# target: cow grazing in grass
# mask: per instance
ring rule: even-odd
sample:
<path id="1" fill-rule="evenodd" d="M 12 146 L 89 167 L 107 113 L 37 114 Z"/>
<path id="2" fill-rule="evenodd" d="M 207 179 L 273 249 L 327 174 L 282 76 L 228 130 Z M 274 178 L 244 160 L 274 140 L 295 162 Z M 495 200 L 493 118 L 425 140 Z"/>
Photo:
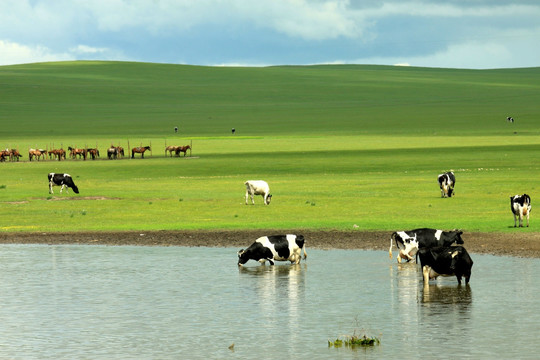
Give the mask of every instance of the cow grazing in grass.
<path id="1" fill-rule="evenodd" d="M 240 266 L 244 265 L 247 261 L 252 260 L 259 261 L 263 266 L 267 260 L 273 266 L 275 261 L 289 261 L 293 264 L 299 264 L 301 260 L 302 250 L 304 257 L 304 261 L 307 257 L 304 244 L 306 243 L 303 235 L 296 235 L 288 234 L 286 235 L 282 235 L 264 236 L 259 238 L 251 245 L 247 249 L 238 251 L 238 265 Z"/>
<path id="2" fill-rule="evenodd" d="M 69 174 L 55 173 L 48 173 L 49 187 L 49 193 L 53 195 L 53 186 L 61 186 L 60 194 L 66 186 L 66 192 L 68 192 L 68 188 L 72 188 L 75 193 L 79 193 L 78 187 L 74 183 L 72 178 Z"/>
<path id="3" fill-rule="evenodd" d="M 245 204 L 248 205 L 248 198 L 251 197 L 252 204 L 254 204 L 254 195 L 259 195 L 263 196 L 263 200 L 265 205 L 269 205 L 272 198 L 269 187 L 268 183 L 262 180 L 249 180 L 244 183 L 246 185 Z"/>
<path id="4" fill-rule="evenodd" d="M 531 200 L 529 195 L 524 194 L 522 195 L 516 195 L 510 197 L 511 208 L 514 218 L 514 227 L 518 226 L 517 225 L 517 218 L 519 218 L 519 227 L 523 227 L 523 217 L 526 217 L 527 221 L 527 227 L 529 227 L 529 216 L 531 209 Z"/>
<path id="5" fill-rule="evenodd" d="M 441 197 L 451 197 L 454 193 L 454 188 L 456 180 L 455 177 L 454 173 L 450 171 L 442 174 L 438 175 L 438 181 L 441 191 Z"/>

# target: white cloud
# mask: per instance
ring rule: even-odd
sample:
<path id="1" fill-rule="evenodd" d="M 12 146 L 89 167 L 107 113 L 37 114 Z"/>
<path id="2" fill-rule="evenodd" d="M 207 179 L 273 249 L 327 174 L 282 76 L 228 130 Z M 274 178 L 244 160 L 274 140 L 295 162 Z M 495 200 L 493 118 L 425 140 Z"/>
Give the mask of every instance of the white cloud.
<path id="1" fill-rule="evenodd" d="M 48 48 L 41 46 L 27 46 L 7 41 L 0 40 L 0 65 L 20 64 L 25 63 L 42 62 L 57 61 L 74 60 L 74 58 L 71 54 L 65 53 L 61 53 L 59 54 L 51 52 Z"/>
<path id="2" fill-rule="evenodd" d="M 83 55 L 86 54 L 93 54 L 91 55 L 99 54 L 103 54 L 108 52 L 108 48 L 98 48 L 85 45 L 79 45 L 75 47 L 70 49 L 70 52 Z"/>
<path id="3" fill-rule="evenodd" d="M 376 64 L 410 64 L 411 66 L 456 68 L 484 69 L 522 67 L 539 67 L 540 47 L 530 47 L 531 41 L 540 38 L 540 28 L 533 31 L 518 31 L 493 34 L 493 38 L 481 40 L 472 40 L 448 45 L 444 50 L 422 56 L 384 57 L 373 57 L 357 59 L 347 63 Z"/>

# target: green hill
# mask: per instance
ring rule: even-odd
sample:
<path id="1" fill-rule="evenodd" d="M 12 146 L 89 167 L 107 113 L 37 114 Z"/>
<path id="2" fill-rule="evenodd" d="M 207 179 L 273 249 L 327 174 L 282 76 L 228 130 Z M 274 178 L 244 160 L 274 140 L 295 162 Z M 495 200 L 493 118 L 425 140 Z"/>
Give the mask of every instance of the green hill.
<path id="1" fill-rule="evenodd" d="M 257 68 L 208 67 L 118 62 L 61 62 L 0 67 L 0 148 L 19 148 L 24 161 L 0 163 L 0 218 L 4 219 L 0 231 L 42 231 L 258 228 L 265 229 L 293 228 L 394 230 L 418 227 L 461 228 L 467 231 L 514 231 L 508 196 L 526 192 L 532 197 L 531 231 L 535 232 L 534 207 L 540 170 L 535 159 L 540 158 L 540 68 L 488 70 L 463 70 L 378 66 L 288 66 Z M 102 155 L 100 160 L 28 161 L 28 148 L 70 147 L 98 147 Z M 260 198 L 255 206 L 244 206 L 244 180 L 267 179 L 274 196 L 271 206 L 263 206 Z M 70 172 L 79 187 L 81 194 L 47 194 L 46 173 Z M 151 144 L 152 150 L 144 159 L 105 160 L 105 151 L 112 143 L 126 147 Z M 457 179 L 456 197 L 442 200 L 435 176 L 446 170 L 454 170 Z M 165 157 L 164 147 L 168 145 L 194 145 L 189 157 Z M 515 123 L 505 121 L 511 115 Z"/>
<path id="2" fill-rule="evenodd" d="M 540 68 L 500 70 L 458 70 L 379 66 L 298 66 L 254 68 L 207 67 L 116 62 L 63 62 L 0 67 L 1 114 L 0 138 L 77 136 L 81 134 L 160 137 L 169 135 L 173 126 L 179 126 L 183 134 L 190 137 L 226 135 L 234 126 L 240 135 L 306 135 L 355 134 L 450 135 L 496 135 L 508 132 L 505 116 L 513 116 L 519 123 L 521 133 L 538 134 L 538 96 L 540 88 Z"/>

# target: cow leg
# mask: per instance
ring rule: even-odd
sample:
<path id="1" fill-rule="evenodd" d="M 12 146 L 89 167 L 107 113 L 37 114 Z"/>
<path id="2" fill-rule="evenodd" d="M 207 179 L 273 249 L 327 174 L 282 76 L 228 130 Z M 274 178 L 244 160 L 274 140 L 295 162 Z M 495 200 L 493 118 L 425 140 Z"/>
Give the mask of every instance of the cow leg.
<path id="1" fill-rule="evenodd" d="M 270 264 L 270 265 L 274 266 L 275 264 L 273 260 L 271 259 L 266 259 Z"/>
<path id="2" fill-rule="evenodd" d="M 527 227 L 529 227 L 529 213 L 528 211 L 526 216 L 527 220 Z"/>
<path id="3" fill-rule="evenodd" d="M 428 284 L 429 282 L 429 274 L 431 269 L 430 266 L 426 265 L 422 267 L 423 278 L 424 284 Z"/>
<path id="4" fill-rule="evenodd" d="M 246 206 L 248 203 L 248 199 L 249 195 L 247 191 L 246 190 L 245 198 L 245 202 Z"/>
<path id="5" fill-rule="evenodd" d="M 49 194 L 53 194 L 54 193 L 53 190 L 53 184 L 51 181 L 49 184 Z"/>
<path id="6" fill-rule="evenodd" d="M 517 227 L 517 220 L 515 212 L 513 215 L 514 217 L 514 227 Z"/>

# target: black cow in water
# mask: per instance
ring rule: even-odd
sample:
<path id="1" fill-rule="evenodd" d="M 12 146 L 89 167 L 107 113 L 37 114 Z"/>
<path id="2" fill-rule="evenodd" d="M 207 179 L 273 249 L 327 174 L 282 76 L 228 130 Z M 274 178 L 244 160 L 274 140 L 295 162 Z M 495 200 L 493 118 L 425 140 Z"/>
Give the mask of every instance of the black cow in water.
<path id="1" fill-rule="evenodd" d="M 422 268 L 424 283 L 426 286 L 430 279 L 434 279 L 440 276 L 456 276 L 459 285 L 463 276 L 465 279 L 465 283 L 468 284 L 470 279 L 473 262 L 465 248 L 462 246 L 440 246 L 442 247 L 426 248 L 419 249 L 418 254 Z"/>
<path id="2" fill-rule="evenodd" d="M 305 240 L 303 235 L 289 235 L 282 235 L 264 236 L 259 238 L 245 250 L 241 249 L 238 253 L 238 265 L 241 266 L 250 260 L 254 260 L 259 261 L 263 266 L 267 260 L 272 265 L 274 265 L 274 261 L 289 261 L 294 264 L 299 264 L 301 259 L 301 252 L 304 251 L 304 260 L 307 256 L 304 245 Z"/>
<path id="3" fill-rule="evenodd" d="M 438 175 L 438 181 L 441 191 L 441 197 L 452 197 L 454 190 L 455 183 L 456 181 L 454 173 L 450 171 L 450 172 L 443 173 Z"/>
<path id="4" fill-rule="evenodd" d="M 531 200 L 529 195 L 524 194 L 522 195 L 516 195 L 510 197 L 511 209 L 514 216 L 514 227 L 518 226 L 517 225 L 517 217 L 519 217 L 519 227 L 523 227 L 523 217 L 526 216 L 527 222 L 527 227 L 529 227 L 529 214 L 531 210 Z"/>
<path id="5" fill-rule="evenodd" d="M 53 186 L 61 186 L 60 194 L 66 186 L 66 192 L 68 192 L 68 188 L 72 188 L 75 193 L 79 193 L 78 187 L 74 183 L 72 177 L 68 174 L 52 173 L 48 173 L 49 187 L 49 193 L 53 195 Z"/>

